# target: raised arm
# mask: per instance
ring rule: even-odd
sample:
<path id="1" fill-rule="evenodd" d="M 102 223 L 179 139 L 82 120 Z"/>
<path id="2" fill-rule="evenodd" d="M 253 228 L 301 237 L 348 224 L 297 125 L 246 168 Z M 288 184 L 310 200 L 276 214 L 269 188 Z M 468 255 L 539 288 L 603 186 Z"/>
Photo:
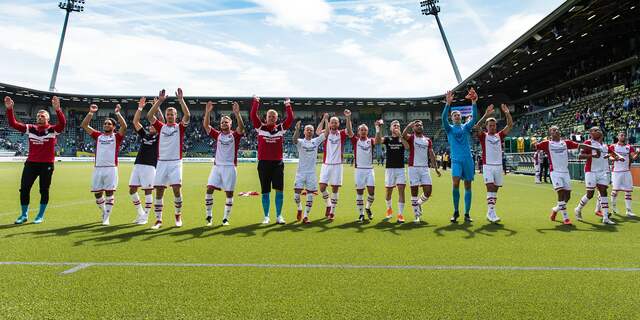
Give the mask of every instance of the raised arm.
<path id="1" fill-rule="evenodd" d="M 237 124 L 236 132 L 240 135 L 244 134 L 245 130 L 245 128 L 243 120 L 241 115 L 240 114 L 240 107 L 238 103 L 237 102 L 233 102 L 232 107 L 233 112 L 236 118 Z"/>
<path id="2" fill-rule="evenodd" d="M 443 109 L 442 117 L 441 118 L 443 129 L 448 132 L 451 130 L 451 124 L 450 124 L 448 119 L 450 111 L 450 107 L 453 101 L 454 97 L 454 95 L 452 91 L 447 91 L 446 96 L 446 103 L 444 108 Z"/>
<path id="3" fill-rule="evenodd" d="M 481 119 L 479 119 L 473 127 L 474 131 L 476 129 L 480 129 L 480 128 L 482 124 L 487 118 L 494 113 L 494 106 L 495 105 L 491 104 L 487 107 L 487 109 L 485 113 Z"/>
<path id="4" fill-rule="evenodd" d="M 138 103 L 138 107 L 134 115 L 133 122 L 134 128 L 136 132 L 140 130 L 142 127 L 140 120 L 141 114 L 143 109 L 146 104 L 146 97 L 141 97 Z"/>
<path id="5" fill-rule="evenodd" d="M 178 100 L 181 107 L 181 109 L 183 113 L 182 122 L 183 126 L 185 126 L 189 124 L 190 118 L 190 112 L 188 107 L 184 99 L 183 92 L 182 88 L 178 88 L 176 92 L 176 96 Z"/>
<path id="6" fill-rule="evenodd" d="M 382 129 L 383 131 L 383 124 L 384 124 L 382 119 L 375 121 L 376 136 L 375 134 L 375 144 L 380 144 L 384 143 L 383 134 Z"/>
<path id="7" fill-rule="evenodd" d="M 501 107 L 502 110 L 505 115 L 507 122 L 506 127 L 502 130 L 506 136 L 507 136 L 513 127 L 513 120 L 508 107 L 506 104 L 502 104 Z"/>
<path id="8" fill-rule="evenodd" d="M 352 125 L 351 114 L 352 114 L 350 110 L 346 109 L 345 108 L 344 114 L 346 118 L 346 124 L 347 136 L 350 138 L 354 136 L 353 128 Z"/>
<path id="9" fill-rule="evenodd" d="M 410 139 L 409 138 L 409 130 L 412 129 L 413 125 L 414 125 L 415 121 L 412 121 L 406 126 L 402 133 L 402 138 L 406 140 Z"/>
<path id="10" fill-rule="evenodd" d="M 154 100 L 154 103 L 151 109 L 148 111 L 147 116 L 148 121 L 153 125 L 156 121 L 157 119 L 155 115 L 159 111 L 160 107 L 160 106 L 166 99 L 167 98 L 165 89 L 162 89 L 159 94 L 157 100 Z"/>
<path id="11" fill-rule="evenodd" d="M 10 126 L 15 129 L 21 132 L 26 132 L 26 125 L 18 121 L 15 117 L 14 110 L 13 111 L 14 106 L 14 102 L 10 97 L 6 96 L 5 95 L 4 102 L 7 109 L 7 118 Z"/>
<path id="12" fill-rule="evenodd" d="M 81 126 L 85 131 L 87 134 L 92 135 L 96 132 L 89 124 L 91 121 L 93 117 L 94 113 L 98 111 L 98 106 L 95 104 L 91 104 L 89 108 L 89 112 L 88 113 L 83 120 L 81 124 Z"/>
<path id="13" fill-rule="evenodd" d="M 254 96 L 252 100 L 252 104 L 250 112 L 250 119 L 253 125 L 256 129 L 262 126 L 263 124 L 262 122 L 259 118 L 258 113 L 260 105 L 260 98 L 256 96 Z"/>
<path id="14" fill-rule="evenodd" d="M 328 121 L 328 113 L 324 113 L 322 118 L 316 129 L 316 135 L 319 135 L 323 133 L 323 130 L 327 131 L 329 131 L 324 129 L 326 126 L 327 130 L 329 125 L 325 126 L 326 123 L 324 122 Z"/>
<path id="15" fill-rule="evenodd" d="M 477 106 L 478 96 L 474 88 L 471 88 L 468 93 L 466 97 L 467 99 L 471 100 L 472 104 L 472 113 L 471 120 L 466 123 L 465 127 L 470 129 L 474 127 L 478 119 L 478 117 L 477 119 L 478 113 Z"/>
<path id="16" fill-rule="evenodd" d="M 120 126 L 119 133 L 122 137 L 123 136 L 126 134 L 127 126 L 125 119 L 123 117 L 120 112 L 121 110 L 121 105 L 119 104 L 117 104 L 115 108 L 115 114 Z"/>
<path id="17" fill-rule="evenodd" d="M 286 130 L 290 128 L 293 123 L 294 119 L 294 115 L 291 103 L 291 99 L 287 98 L 284 103 L 285 103 L 285 112 L 286 116 L 283 123 L 283 128 Z"/>
<path id="18" fill-rule="evenodd" d="M 326 141 L 330 133 L 329 126 L 329 121 L 328 114 L 325 113 L 325 116 L 323 116 L 323 120 L 322 124 L 323 124 L 325 128 L 323 133 Z"/>
<path id="19" fill-rule="evenodd" d="M 66 119 L 64 114 L 61 109 L 60 103 L 60 99 L 56 96 L 52 97 L 52 105 L 56 114 L 57 118 L 57 122 L 53 127 L 54 130 L 59 133 L 63 132 L 65 128 L 66 124 Z"/>
<path id="20" fill-rule="evenodd" d="M 210 125 L 210 115 L 214 107 L 214 105 L 212 101 L 208 101 L 205 108 L 205 113 L 203 119 L 203 126 L 206 132 L 208 136 L 213 128 Z"/>
<path id="21" fill-rule="evenodd" d="M 295 129 L 293 134 L 292 139 L 293 144 L 297 144 L 300 134 L 300 130 L 301 122 L 300 120 L 296 122 Z"/>

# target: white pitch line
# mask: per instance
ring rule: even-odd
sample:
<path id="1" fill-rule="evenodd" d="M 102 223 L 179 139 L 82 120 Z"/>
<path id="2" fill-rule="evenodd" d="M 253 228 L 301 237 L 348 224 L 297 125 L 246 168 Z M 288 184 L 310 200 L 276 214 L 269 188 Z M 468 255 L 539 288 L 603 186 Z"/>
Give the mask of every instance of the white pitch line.
<path id="1" fill-rule="evenodd" d="M 212 263 L 172 263 L 118 262 L 44 262 L 0 261 L 0 265 L 18 265 L 41 266 L 73 266 L 72 268 L 64 271 L 60 274 L 67 275 L 91 267 L 181 267 L 186 268 L 190 267 L 211 268 L 253 268 L 276 269 L 373 269 L 396 270 L 470 270 L 493 271 L 595 271 L 618 272 L 640 272 L 640 267 L 586 267 L 564 266 L 500 266 L 464 265 L 360 265 L 338 264 L 263 264 L 241 263 L 234 264 Z"/>
<path id="2" fill-rule="evenodd" d="M 94 200 L 84 200 L 80 201 L 76 201 L 66 202 L 55 204 L 47 206 L 47 210 L 67 207 L 71 207 L 73 206 L 86 204 L 93 203 L 96 201 Z M 18 215 L 22 212 L 18 211 L 12 211 L 10 212 L 0 212 L 0 217 L 10 215 Z M 32 206 L 29 210 L 30 213 L 34 213 L 38 211 L 39 203 L 36 203 L 32 205 Z"/>

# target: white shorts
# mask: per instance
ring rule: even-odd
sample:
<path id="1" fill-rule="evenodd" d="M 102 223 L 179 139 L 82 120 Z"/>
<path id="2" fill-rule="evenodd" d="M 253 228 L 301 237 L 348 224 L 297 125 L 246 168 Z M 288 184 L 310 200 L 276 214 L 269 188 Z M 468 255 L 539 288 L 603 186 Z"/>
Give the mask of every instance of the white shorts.
<path id="1" fill-rule="evenodd" d="M 595 189 L 597 185 L 609 186 L 610 181 L 608 172 L 586 172 L 585 174 L 585 178 L 584 182 L 587 189 Z"/>
<path id="2" fill-rule="evenodd" d="M 408 172 L 410 184 L 411 187 L 421 186 L 432 185 L 432 180 L 430 174 L 429 167 L 416 167 L 410 166 L 408 168 Z"/>
<path id="3" fill-rule="evenodd" d="M 315 172 L 306 172 L 308 173 L 301 172 L 297 172 L 295 178 L 294 189 L 305 189 L 308 191 L 317 191 L 318 187 L 318 180 Z"/>
<path id="4" fill-rule="evenodd" d="M 500 187 L 503 185 L 503 169 L 502 165 L 483 165 L 483 178 L 485 184 L 493 184 Z"/>
<path id="5" fill-rule="evenodd" d="M 568 172 L 556 172 L 554 171 L 550 173 L 550 177 L 554 188 L 555 190 L 562 189 L 571 191 L 571 181 L 570 176 Z"/>
<path id="6" fill-rule="evenodd" d="M 117 187 L 118 183 L 118 172 L 117 167 L 95 167 L 92 178 L 92 192 L 109 191 L 115 191 Z"/>
<path id="7" fill-rule="evenodd" d="M 182 160 L 172 160 L 170 161 L 158 161 L 155 178 L 154 179 L 154 186 L 158 187 L 167 186 L 182 185 Z"/>
<path id="8" fill-rule="evenodd" d="M 374 170 L 371 168 L 355 168 L 355 186 L 357 190 L 363 189 L 366 187 L 375 187 L 375 181 Z"/>
<path id="9" fill-rule="evenodd" d="M 630 171 L 624 171 L 620 172 L 612 172 L 612 189 L 615 191 L 626 191 L 630 192 L 633 191 L 633 181 L 632 176 Z"/>
<path id="10" fill-rule="evenodd" d="M 218 190 L 229 191 L 234 191 L 235 189 L 237 177 L 237 168 L 231 165 L 221 166 L 213 165 L 208 178 L 208 186 L 212 187 Z"/>
<path id="11" fill-rule="evenodd" d="M 338 164 L 332 165 L 322 164 L 319 183 L 323 184 L 327 184 L 333 186 L 342 186 L 343 175 L 342 168 L 342 164 Z"/>
<path id="12" fill-rule="evenodd" d="M 395 187 L 397 185 L 406 185 L 406 179 L 405 172 L 404 168 L 386 168 L 385 171 L 385 187 L 392 188 L 390 187 Z"/>
<path id="13" fill-rule="evenodd" d="M 154 185 L 153 184 L 156 172 L 156 168 L 150 165 L 139 164 L 135 164 L 129 181 L 129 187 L 140 187 L 144 190 L 148 190 L 153 189 Z"/>

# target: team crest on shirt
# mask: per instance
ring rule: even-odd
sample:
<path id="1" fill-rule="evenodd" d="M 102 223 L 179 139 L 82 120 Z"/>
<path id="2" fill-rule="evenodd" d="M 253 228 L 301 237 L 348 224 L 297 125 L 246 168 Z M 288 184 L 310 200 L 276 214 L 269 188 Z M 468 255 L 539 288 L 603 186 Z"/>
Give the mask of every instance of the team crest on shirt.
<path id="1" fill-rule="evenodd" d="M 219 137 L 219 141 L 221 145 L 226 146 L 232 145 L 234 143 L 233 138 L 226 135 L 220 135 Z"/>
<path id="2" fill-rule="evenodd" d="M 336 140 L 336 138 L 330 138 L 332 137 L 328 138 L 328 141 L 332 144 L 340 144 L 341 140 L 341 139 L 339 136 Z"/>
<path id="3" fill-rule="evenodd" d="M 490 136 L 485 140 L 488 141 L 490 144 L 495 145 L 501 144 L 501 140 L 500 139 L 495 137 L 496 136 Z"/>
<path id="4" fill-rule="evenodd" d="M 172 129 L 164 130 L 161 131 L 161 134 L 166 137 L 171 137 L 175 135 L 178 131 L 177 129 L 173 128 Z"/>
<path id="5" fill-rule="evenodd" d="M 359 149 L 360 149 L 364 152 L 369 152 L 367 151 L 371 150 L 371 144 L 369 143 L 364 145 L 358 144 Z"/>

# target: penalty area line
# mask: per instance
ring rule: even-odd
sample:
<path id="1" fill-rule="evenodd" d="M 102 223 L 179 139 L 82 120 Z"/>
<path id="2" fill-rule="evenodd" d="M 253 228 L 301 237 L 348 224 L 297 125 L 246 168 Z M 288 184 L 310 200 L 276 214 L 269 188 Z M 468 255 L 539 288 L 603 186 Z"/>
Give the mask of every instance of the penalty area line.
<path id="1" fill-rule="evenodd" d="M 564 266 L 493 266 L 471 265 L 361 265 L 339 264 L 263 264 L 241 263 L 185 263 L 121 262 L 48 262 L 0 261 L 0 265 L 53 266 L 71 266 L 71 268 L 62 272 L 61 275 L 67 275 L 91 267 L 175 267 L 190 268 L 194 267 L 199 268 L 253 268 L 276 269 L 372 269 L 395 270 L 460 270 L 483 271 L 595 271 L 618 272 L 640 272 L 640 267 L 586 267 Z"/>

